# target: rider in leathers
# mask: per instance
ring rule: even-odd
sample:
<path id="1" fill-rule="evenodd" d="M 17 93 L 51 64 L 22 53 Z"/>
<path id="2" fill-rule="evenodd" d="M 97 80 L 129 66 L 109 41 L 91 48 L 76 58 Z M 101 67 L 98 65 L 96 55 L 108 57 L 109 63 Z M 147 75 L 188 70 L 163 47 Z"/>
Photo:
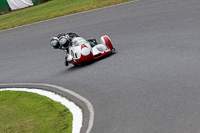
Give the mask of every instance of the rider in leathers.
<path id="1" fill-rule="evenodd" d="M 52 37 L 50 41 L 50 44 L 56 49 L 61 49 L 66 51 L 67 53 L 68 56 L 69 50 L 69 46 L 73 45 L 72 44 L 72 39 L 76 37 L 81 37 L 75 33 L 71 33 L 71 32 L 69 33 L 63 33 L 59 34 L 55 37 Z M 90 39 L 88 40 L 87 40 L 91 46 L 92 47 L 93 47 L 98 44 L 97 43 L 96 39 Z M 62 37 L 68 38 L 67 39 L 66 43 L 65 41 L 64 44 L 61 45 L 59 41 Z M 65 58 L 65 65 L 68 66 L 67 56 Z"/>

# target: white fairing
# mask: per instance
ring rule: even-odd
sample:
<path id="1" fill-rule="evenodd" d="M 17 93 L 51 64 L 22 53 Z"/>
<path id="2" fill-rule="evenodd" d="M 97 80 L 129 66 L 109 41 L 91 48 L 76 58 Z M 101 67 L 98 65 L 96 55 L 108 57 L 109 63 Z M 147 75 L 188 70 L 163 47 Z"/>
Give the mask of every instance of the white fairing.
<path id="1" fill-rule="evenodd" d="M 111 50 L 109 49 L 108 49 L 106 45 L 102 44 L 99 44 L 97 45 L 92 48 L 93 54 L 94 55 L 98 55 L 96 54 L 107 52 Z"/>
<path id="2" fill-rule="evenodd" d="M 100 39 L 100 43 L 106 45 L 105 42 L 104 38 L 102 37 L 104 37 L 103 35 Z"/>
<path id="3" fill-rule="evenodd" d="M 68 53 L 67 60 L 68 62 L 73 60 L 73 57 L 69 54 Z"/>
<path id="4" fill-rule="evenodd" d="M 86 56 L 89 55 L 92 49 L 90 45 L 84 38 L 80 37 L 75 37 L 77 38 L 72 39 L 72 45 L 73 46 L 69 47 L 69 52 L 67 61 L 70 61 L 74 59 L 79 59 L 81 58 L 81 54 L 82 55 Z"/>
<path id="5" fill-rule="evenodd" d="M 84 47 L 81 52 L 82 54 L 82 55 L 86 56 L 90 54 L 90 52 L 89 48 Z"/>

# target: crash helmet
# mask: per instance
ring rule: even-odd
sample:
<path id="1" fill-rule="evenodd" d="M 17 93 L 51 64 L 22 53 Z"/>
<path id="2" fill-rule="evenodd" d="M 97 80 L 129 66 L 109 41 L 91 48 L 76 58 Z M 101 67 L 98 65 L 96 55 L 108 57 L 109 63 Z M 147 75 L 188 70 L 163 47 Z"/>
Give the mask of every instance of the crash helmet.
<path id="1" fill-rule="evenodd" d="M 56 36 L 59 38 L 63 36 L 66 36 L 66 33 L 61 33 Z"/>
<path id="2" fill-rule="evenodd" d="M 52 37 L 50 40 L 50 44 L 53 48 L 58 49 L 60 47 L 59 40 L 57 37 Z"/>
<path id="3" fill-rule="evenodd" d="M 66 35 L 64 36 L 60 36 L 59 39 L 59 44 L 63 47 L 69 47 L 70 41 L 68 36 Z"/>

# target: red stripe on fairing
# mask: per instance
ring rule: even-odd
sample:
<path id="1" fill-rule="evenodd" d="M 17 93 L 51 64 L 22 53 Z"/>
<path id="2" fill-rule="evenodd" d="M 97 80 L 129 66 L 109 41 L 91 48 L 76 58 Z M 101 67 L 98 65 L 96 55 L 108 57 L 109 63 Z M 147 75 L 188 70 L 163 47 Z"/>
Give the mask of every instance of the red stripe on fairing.
<path id="1" fill-rule="evenodd" d="M 91 51 L 90 54 L 86 56 L 82 55 L 81 56 L 79 59 L 75 59 L 74 64 L 85 63 L 83 62 L 88 62 L 93 59 L 93 55 Z"/>
<path id="2" fill-rule="evenodd" d="M 97 59 L 103 56 L 111 53 L 111 51 L 105 52 L 104 53 L 99 53 L 99 54 L 93 56 L 93 59 Z M 98 57 L 97 55 L 99 55 Z M 100 54 L 100 55 L 99 54 Z M 95 57 L 96 56 L 96 57 Z"/>
<path id="3" fill-rule="evenodd" d="M 104 38 L 105 42 L 105 43 L 111 50 L 112 52 L 113 46 L 110 40 L 107 36 L 102 37 Z"/>
<path id="4" fill-rule="evenodd" d="M 82 44 L 81 47 L 81 51 L 84 47 L 89 48 L 84 44 Z"/>

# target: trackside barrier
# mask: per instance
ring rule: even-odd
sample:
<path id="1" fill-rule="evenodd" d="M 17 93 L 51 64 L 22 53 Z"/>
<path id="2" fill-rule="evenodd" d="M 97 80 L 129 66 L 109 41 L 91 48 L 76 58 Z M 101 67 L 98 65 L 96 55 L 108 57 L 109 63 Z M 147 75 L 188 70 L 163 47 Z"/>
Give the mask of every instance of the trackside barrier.
<path id="1" fill-rule="evenodd" d="M 11 10 L 16 10 L 24 8 L 31 6 L 36 5 L 49 1 L 50 0 L 0 0 L 0 14 L 5 13 L 3 12 L 7 12 Z"/>
<path id="2" fill-rule="evenodd" d="M 10 11 L 10 8 L 7 2 L 7 0 L 0 0 L 0 13 Z"/>

